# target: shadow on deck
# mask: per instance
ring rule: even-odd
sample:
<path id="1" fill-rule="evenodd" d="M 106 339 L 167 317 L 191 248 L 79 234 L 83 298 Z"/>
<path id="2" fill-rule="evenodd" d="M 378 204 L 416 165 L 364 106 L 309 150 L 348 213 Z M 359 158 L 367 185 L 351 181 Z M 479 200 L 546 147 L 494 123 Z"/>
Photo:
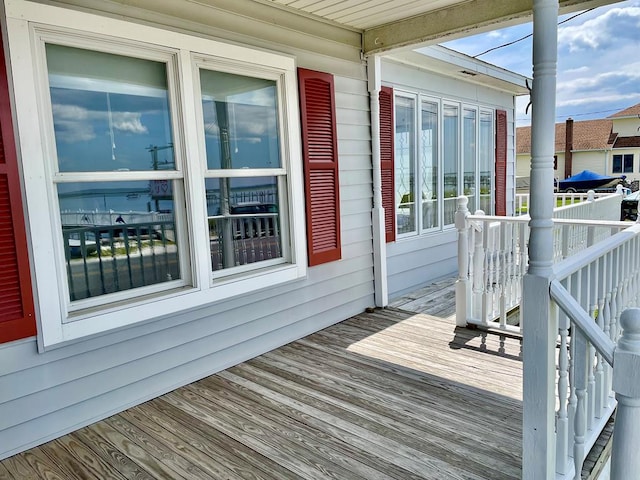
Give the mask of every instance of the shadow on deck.
<path id="1" fill-rule="evenodd" d="M 246 478 L 279 479 L 301 478 L 368 479 L 516 479 L 521 477 L 521 394 L 522 374 L 519 339 L 480 331 L 455 328 L 455 321 L 447 316 L 446 297 L 441 291 L 438 301 L 430 302 L 434 309 L 439 301 L 442 316 L 411 312 L 394 307 L 366 312 L 285 346 L 1 462 L 0 478 L 200 478 L 225 479 Z"/>

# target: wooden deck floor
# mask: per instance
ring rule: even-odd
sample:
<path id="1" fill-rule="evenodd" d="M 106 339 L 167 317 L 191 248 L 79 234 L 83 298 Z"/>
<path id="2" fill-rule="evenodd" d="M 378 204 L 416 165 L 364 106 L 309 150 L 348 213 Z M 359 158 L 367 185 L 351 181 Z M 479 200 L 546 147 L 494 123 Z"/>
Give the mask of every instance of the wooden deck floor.
<path id="1" fill-rule="evenodd" d="M 446 296 L 441 291 L 440 316 L 409 312 L 393 307 L 362 314 L 293 343 L 6 460 L 0 463 L 0 479 L 152 478 L 269 479 L 468 479 L 520 479 L 521 453 L 521 368 L 519 339 L 475 330 L 456 329 L 443 304 Z M 423 291 L 422 302 L 436 308 Z"/>

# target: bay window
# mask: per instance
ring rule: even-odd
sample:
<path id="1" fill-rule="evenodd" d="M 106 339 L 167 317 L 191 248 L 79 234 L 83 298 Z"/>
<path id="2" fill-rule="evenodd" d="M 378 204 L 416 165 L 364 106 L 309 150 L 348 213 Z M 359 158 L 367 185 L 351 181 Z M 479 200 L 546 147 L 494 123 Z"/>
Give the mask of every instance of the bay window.
<path id="1" fill-rule="evenodd" d="M 33 253 L 40 317 L 39 339 L 41 348 L 158 317 L 305 276 L 306 265 L 303 209 L 291 207 L 304 202 L 295 61 L 291 57 L 138 25 L 133 30 L 127 22 L 25 3 L 16 8 L 7 23 L 13 59 L 18 129 L 31 134 L 21 136 L 26 198 L 34 247 Z"/>

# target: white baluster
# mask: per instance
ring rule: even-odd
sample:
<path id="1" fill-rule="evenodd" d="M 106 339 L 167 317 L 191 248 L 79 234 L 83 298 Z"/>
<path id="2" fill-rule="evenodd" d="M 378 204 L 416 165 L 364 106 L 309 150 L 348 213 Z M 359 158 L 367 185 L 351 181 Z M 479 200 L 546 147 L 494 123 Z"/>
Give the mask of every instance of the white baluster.
<path id="1" fill-rule="evenodd" d="M 485 286 L 484 280 L 485 250 L 483 241 L 484 235 L 484 231 L 487 227 L 484 221 L 476 221 L 472 224 L 474 240 L 473 267 L 472 306 L 472 317 L 476 319 L 483 319 L 483 298 Z M 476 212 L 476 215 L 480 214 L 481 210 Z"/>
<path id="2" fill-rule="evenodd" d="M 580 479 L 580 474 L 586 453 L 585 448 L 585 439 L 587 427 L 587 397 L 588 353 L 589 348 L 585 338 L 576 328 L 572 328 L 572 343 L 575 343 L 574 348 L 574 352 L 575 356 L 573 361 L 575 388 L 575 392 L 577 400 L 574 423 L 574 446 L 573 450 L 574 464 L 576 475 L 576 479 Z"/>
<path id="3" fill-rule="evenodd" d="M 640 309 L 633 308 L 623 311 L 620 320 L 622 334 L 614 355 L 613 386 L 618 403 L 613 438 L 611 465 L 611 480 L 617 480 L 637 479 L 640 469 L 640 456 L 637 449 L 640 444 L 640 370 L 638 366 L 640 362 Z"/>
<path id="4" fill-rule="evenodd" d="M 568 447 L 569 443 L 568 391 L 569 371 L 568 344 L 569 322 L 568 317 L 560 311 L 558 325 L 559 323 L 560 344 L 558 356 L 558 393 L 559 407 L 557 415 L 556 432 L 556 472 L 566 475 L 569 455 Z"/>

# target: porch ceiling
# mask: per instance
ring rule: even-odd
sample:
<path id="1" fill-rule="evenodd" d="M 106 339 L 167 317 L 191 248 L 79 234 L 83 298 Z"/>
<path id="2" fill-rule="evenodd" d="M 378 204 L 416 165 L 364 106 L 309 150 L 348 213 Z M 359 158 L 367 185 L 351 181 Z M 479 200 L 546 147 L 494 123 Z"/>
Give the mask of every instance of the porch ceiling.
<path id="1" fill-rule="evenodd" d="M 532 0 L 402 0 L 398 1 L 380 0 L 253 0 L 260 3 L 271 5 L 363 32 L 363 50 L 366 55 L 403 47 L 422 45 L 449 40 L 471 34 L 479 33 L 523 22 L 532 14 Z M 560 12 L 566 13 L 614 3 L 620 0 L 560 0 Z"/>

